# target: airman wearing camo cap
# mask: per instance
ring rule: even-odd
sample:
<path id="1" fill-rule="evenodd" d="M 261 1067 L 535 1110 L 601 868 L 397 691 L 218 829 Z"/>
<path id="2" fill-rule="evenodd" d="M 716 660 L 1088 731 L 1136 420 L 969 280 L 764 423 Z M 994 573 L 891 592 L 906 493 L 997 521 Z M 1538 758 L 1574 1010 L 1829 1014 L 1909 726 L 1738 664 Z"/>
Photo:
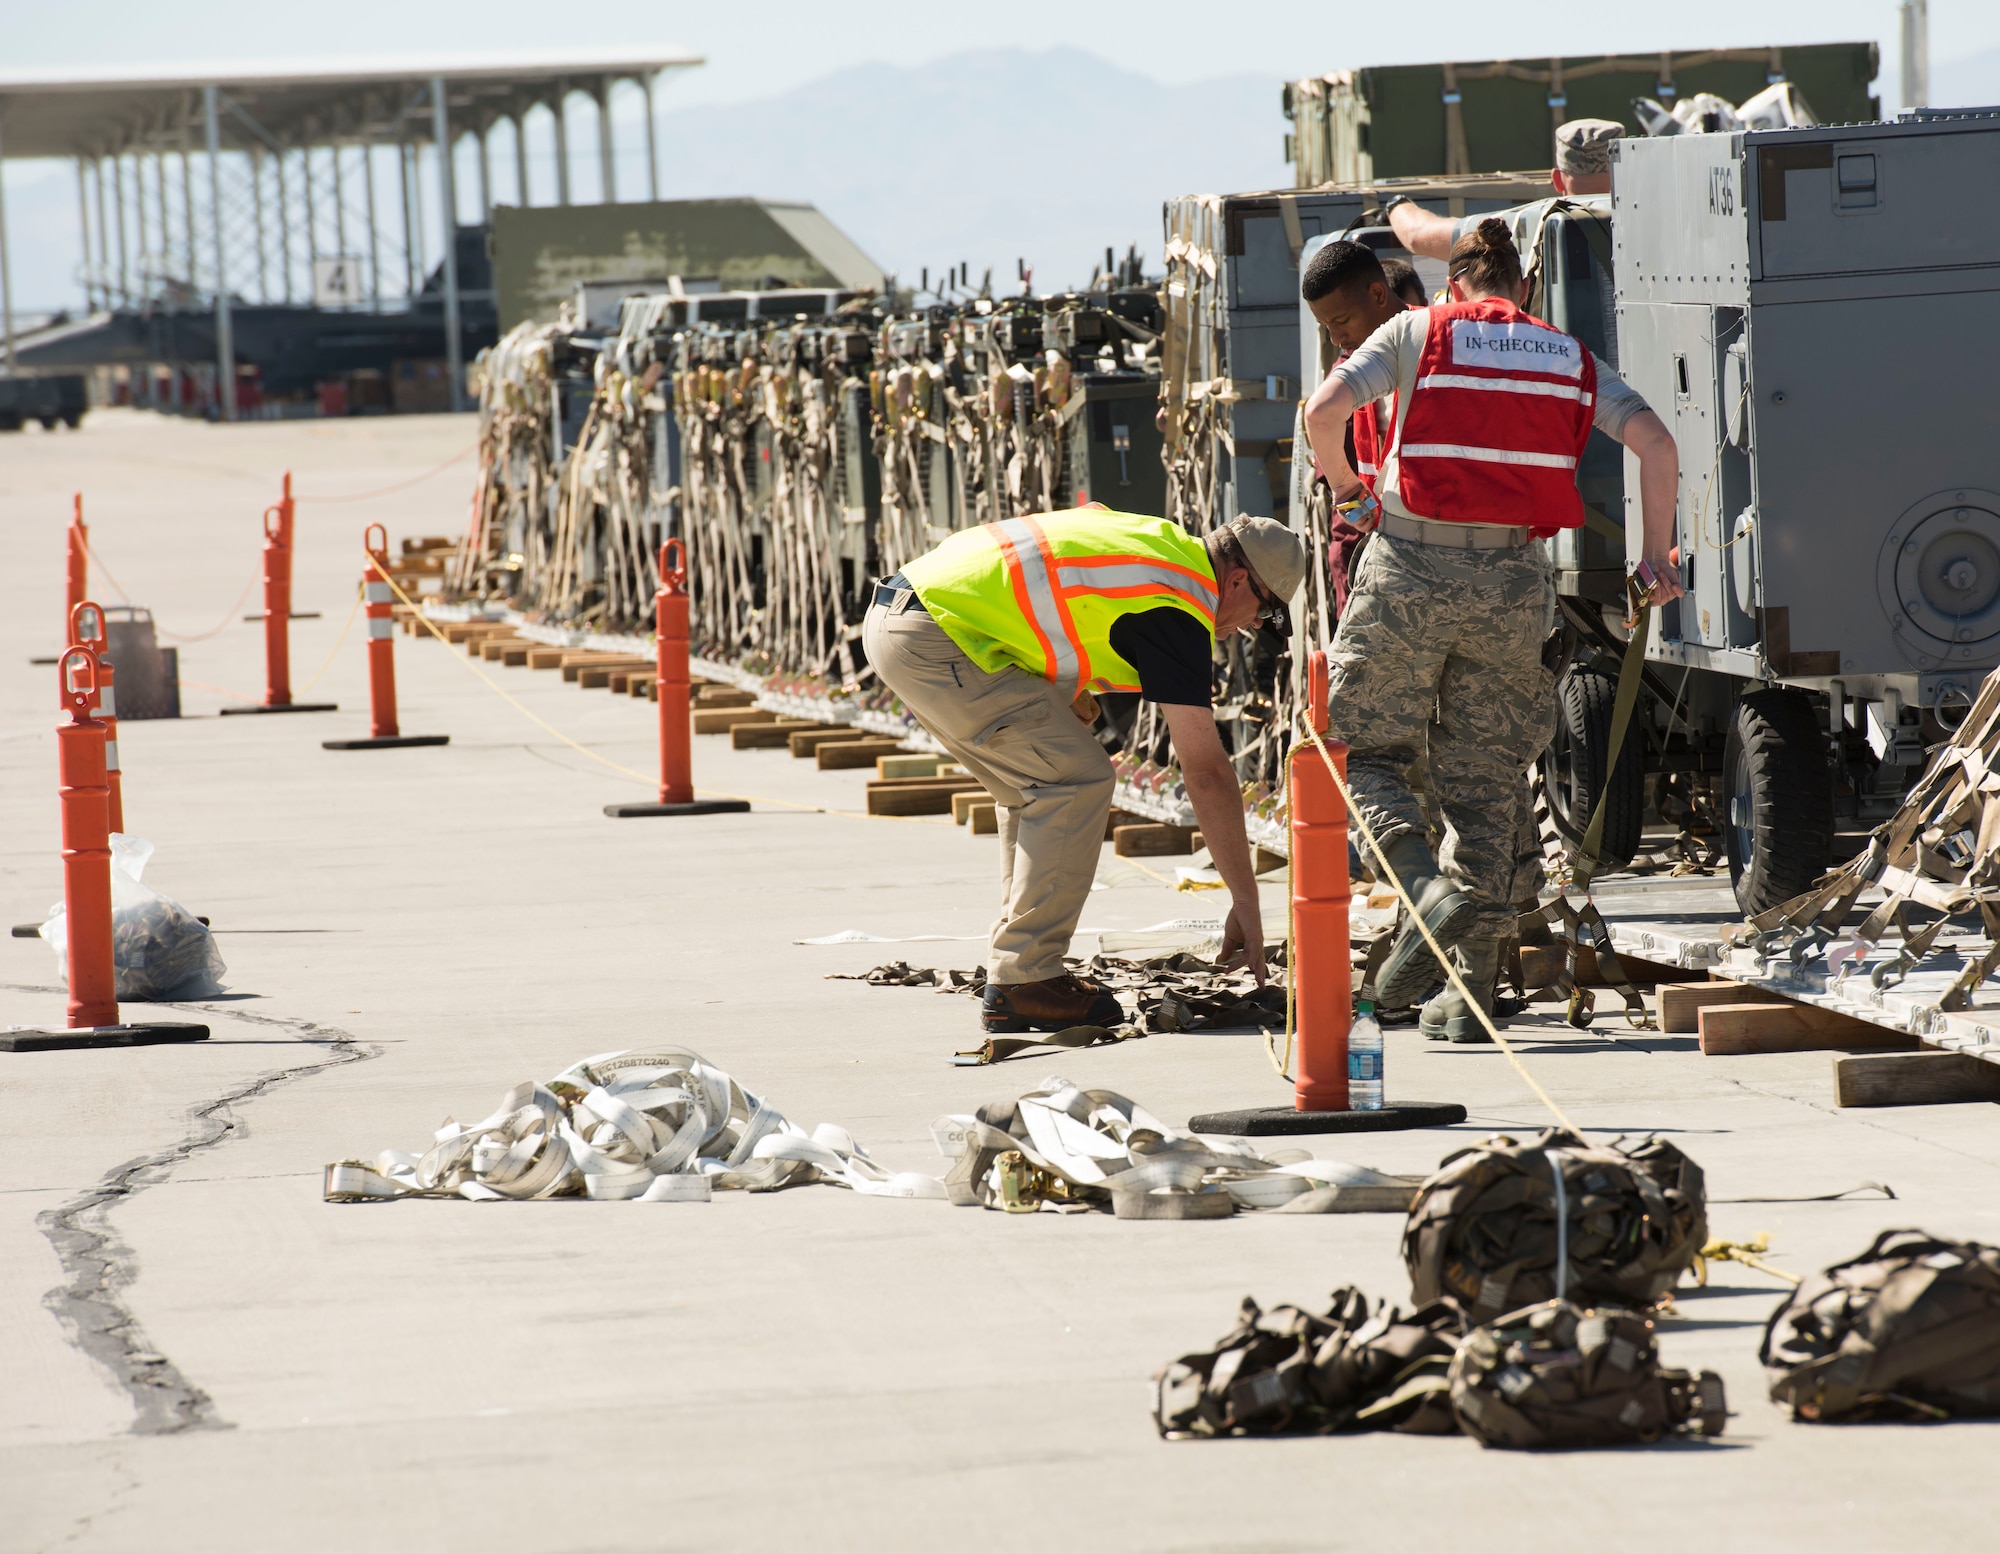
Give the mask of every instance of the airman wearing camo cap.
<path id="1" fill-rule="evenodd" d="M 1556 200 L 1579 201 L 1609 217 L 1611 182 L 1610 146 L 1627 133 L 1623 125 L 1614 121 L 1590 118 L 1565 121 L 1554 131 L 1556 165 L 1549 175 Z M 1396 195 L 1384 204 L 1384 217 L 1401 243 L 1414 255 L 1446 260 L 1455 241 L 1471 233 L 1485 214 L 1496 214 L 1508 222 L 1523 255 L 1532 253 L 1542 220 L 1555 201 L 1543 200 L 1494 212 L 1470 214 L 1458 220 L 1426 210 L 1406 195 Z"/>
<path id="2" fill-rule="evenodd" d="M 1555 132 L 1557 169 L 1572 186 L 1572 192 L 1595 192 L 1573 187 L 1578 179 L 1604 178 L 1608 187 L 1611 143 L 1626 135 L 1625 127 L 1618 122 L 1592 118 L 1565 121 Z"/>

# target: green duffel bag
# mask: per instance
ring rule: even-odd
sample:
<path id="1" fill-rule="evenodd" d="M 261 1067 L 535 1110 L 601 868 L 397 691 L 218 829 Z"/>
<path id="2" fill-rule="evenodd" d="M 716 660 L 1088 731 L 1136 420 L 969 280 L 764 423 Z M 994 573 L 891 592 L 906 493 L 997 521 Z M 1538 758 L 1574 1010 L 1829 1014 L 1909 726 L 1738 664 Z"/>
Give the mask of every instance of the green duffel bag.
<path id="1" fill-rule="evenodd" d="M 1703 1173 L 1676 1146 L 1654 1138 L 1632 1149 L 1587 1145 L 1574 1134 L 1553 1128 L 1525 1145 L 1503 1135 L 1449 1156 L 1419 1190 L 1406 1224 L 1402 1247 L 1417 1303 L 1450 1297 L 1466 1309 L 1473 1323 L 1562 1295 L 1632 1307 L 1649 1307 L 1671 1291 L 1707 1240 Z"/>
<path id="2" fill-rule="evenodd" d="M 1436 1303 L 1404 1316 L 1395 1306 L 1371 1302 L 1357 1288 L 1345 1287 L 1334 1292 L 1327 1312 L 1315 1314 L 1289 1304 L 1265 1311 L 1246 1296 L 1236 1326 L 1211 1349 L 1183 1356 L 1155 1375 L 1155 1424 L 1164 1438 L 1324 1433 L 1386 1429 L 1417 1434 L 1457 1433 L 1447 1394 L 1449 1363 L 1465 1330 L 1463 1314 L 1451 1303 Z"/>
<path id="3" fill-rule="evenodd" d="M 1673 1432 L 1720 1436 L 1726 1419 L 1726 1395 L 1721 1378 L 1711 1371 L 1697 1374 L 1660 1368 L 1652 1321 L 1640 1313 L 1616 1307 L 1582 1307 L 1560 1298 L 1521 1309 L 1471 1331 L 1450 1368 L 1450 1398 L 1461 1428 L 1487 1446 L 1520 1449 L 1604 1446 L 1646 1443 Z"/>
<path id="4" fill-rule="evenodd" d="M 2000 1414 L 2000 1248 L 1936 1237 L 1918 1229 L 1887 1230 L 1860 1256 L 1805 1279 L 1771 1316 L 1760 1351 L 1773 1401 L 1789 1407 L 1797 1420 L 1932 1419 Z"/>

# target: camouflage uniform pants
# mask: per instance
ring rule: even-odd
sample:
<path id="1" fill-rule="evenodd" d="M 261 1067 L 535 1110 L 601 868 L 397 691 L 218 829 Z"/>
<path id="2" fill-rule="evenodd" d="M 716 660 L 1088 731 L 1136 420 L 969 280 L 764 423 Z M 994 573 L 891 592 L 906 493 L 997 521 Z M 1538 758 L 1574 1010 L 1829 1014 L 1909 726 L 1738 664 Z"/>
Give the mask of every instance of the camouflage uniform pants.
<path id="1" fill-rule="evenodd" d="M 1405 832 L 1425 836 L 1425 816 L 1406 779 L 1413 761 L 1424 758 L 1443 831 L 1439 867 L 1482 906 L 1475 935 L 1498 937 L 1512 932 L 1524 836 L 1530 828 L 1525 770 L 1552 738 L 1556 708 L 1553 678 L 1540 659 L 1554 614 L 1553 576 L 1541 544 L 1482 551 L 1447 549 L 1377 535 L 1368 546 L 1331 648 L 1330 732 L 1349 744 L 1349 783 L 1363 816 L 1383 844 Z"/>

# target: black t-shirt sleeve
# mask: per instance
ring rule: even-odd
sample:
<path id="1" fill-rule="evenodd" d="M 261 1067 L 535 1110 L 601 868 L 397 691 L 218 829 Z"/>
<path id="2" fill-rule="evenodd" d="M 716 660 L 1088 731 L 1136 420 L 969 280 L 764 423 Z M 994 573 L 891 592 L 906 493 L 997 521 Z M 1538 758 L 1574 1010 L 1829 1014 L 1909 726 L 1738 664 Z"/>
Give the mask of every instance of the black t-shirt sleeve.
<path id="1" fill-rule="evenodd" d="M 1156 703 L 1207 707 L 1212 705 L 1213 634 L 1188 612 L 1170 605 L 1123 615 L 1112 626 L 1108 635 L 1113 650 L 1136 670 L 1143 697 Z"/>

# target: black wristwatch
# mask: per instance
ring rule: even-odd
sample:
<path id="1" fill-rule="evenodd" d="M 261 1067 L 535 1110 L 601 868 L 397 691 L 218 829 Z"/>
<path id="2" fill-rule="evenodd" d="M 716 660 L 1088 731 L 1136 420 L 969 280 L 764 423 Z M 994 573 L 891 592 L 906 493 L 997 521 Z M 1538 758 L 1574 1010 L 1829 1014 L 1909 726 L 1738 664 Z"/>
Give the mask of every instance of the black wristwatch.
<path id="1" fill-rule="evenodd" d="M 1384 223 L 1388 224 L 1391 213 L 1398 205 L 1405 204 L 1415 205 L 1417 203 L 1412 197 L 1402 194 L 1398 194 L 1391 197 L 1381 208 L 1381 216 Z"/>

